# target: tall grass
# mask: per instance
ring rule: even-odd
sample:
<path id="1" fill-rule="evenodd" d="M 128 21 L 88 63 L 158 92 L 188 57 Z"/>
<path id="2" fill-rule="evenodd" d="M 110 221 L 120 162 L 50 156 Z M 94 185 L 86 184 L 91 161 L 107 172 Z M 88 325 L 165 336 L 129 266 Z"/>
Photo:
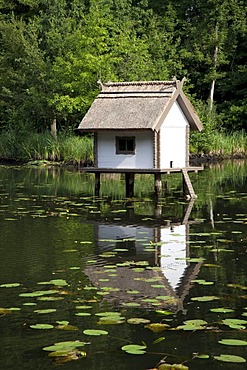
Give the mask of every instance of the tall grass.
<path id="1" fill-rule="evenodd" d="M 197 107 L 198 112 L 204 127 L 203 131 L 199 133 L 197 132 L 191 132 L 190 143 L 190 152 L 194 154 L 207 154 L 215 156 L 229 157 L 234 155 L 247 156 L 247 136 L 246 132 L 242 131 L 238 131 L 228 132 L 224 130 L 220 117 L 215 110 L 209 113 L 207 105 L 201 102 Z"/>
<path id="2" fill-rule="evenodd" d="M 71 134 L 61 133 L 55 139 L 49 132 L 39 133 L 23 133 L 19 134 L 11 130 L 6 132 L 2 132 L 0 135 L 0 158 L 8 160 L 31 161 L 41 160 L 54 161 L 69 163 L 76 165 L 80 164 L 85 165 L 89 164 L 93 162 L 93 139 L 87 136 L 81 137 Z"/>

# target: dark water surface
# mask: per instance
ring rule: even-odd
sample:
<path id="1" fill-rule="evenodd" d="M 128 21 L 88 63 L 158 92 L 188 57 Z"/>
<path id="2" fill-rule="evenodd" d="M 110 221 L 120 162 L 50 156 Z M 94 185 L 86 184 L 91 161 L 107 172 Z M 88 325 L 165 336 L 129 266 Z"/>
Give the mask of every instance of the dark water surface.
<path id="1" fill-rule="evenodd" d="M 130 200 L 124 199 L 124 182 L 121 176 L 104 178 L 101 198 L 93 198 L 93 176 L 67 170 L 12 167 L 0 166 L 0 369 L 9 370 L 48 370 L 53 368 L 99 370 L 140 370 L 157 368 L 162 358 L 169 364 L 182 363 L 190 369 L 246 369 L 246 363 L 240 361 L 246 360 L 247 319 L 247 163 L 242 161 L 215 165 L 198 174 L 191 175 L 193 185 L 198 196 L 194 204 L 184 202 L 181 192 L 181 177 L 173 175 L 164 178 L 164 197 L 156 203 L 153 198 L 153 178 L 149 176 L 137 176 L 135 187 L 136 198 Z M 48 357 L 51 352 L 42 349 L 60 342 L 76 340 L 87 343 L 76 351 L 72 348 L 73 355 L 82 358 L 66 362 L 68 356 Z M 143 345 L 143 354 L 129 354 L 120 348 L 129 344 Z M 231 362 L 219 361 L 218 356 L 226 354 L 239 357 L 230 357 Z M 224 338 L 244 341 L 228 345 L 220 343 Z M 102 335 L 88 335 L 87 329 L 103 330 Z M 133 324 L 133 318 L 145 319 L 146 323 Z M 231 312 L 213 312 L 215 308 L 231 309 Z M 49 329 L 39 329 L 35 324 L 49 324 Z M 204 360 L 196 355 L 206 355 Z"/>

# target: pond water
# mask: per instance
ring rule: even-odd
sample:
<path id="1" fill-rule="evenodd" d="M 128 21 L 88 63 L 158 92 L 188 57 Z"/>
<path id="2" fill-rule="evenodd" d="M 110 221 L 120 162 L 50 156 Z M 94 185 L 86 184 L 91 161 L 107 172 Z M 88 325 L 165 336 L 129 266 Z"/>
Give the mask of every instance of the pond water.
<path id="1" fill-rule="evenodd" d="M 190 176 L 198 198 L 193 202 L 184 202 L 181 191 L 181 177 L 177 175 L 164 176 L 164 197 L 155 202 L 153 195 L 153 178 L 149 176 L 137 176 L 135 187 L 135 199 L 124 199 L 124 182 L 121 176 L 108 176 L 103 179 L 101 198 L 93 197 L 93 176 L 57 168 L 0 167 L 0 368 L 7 370 L 48 370 L 58 366 L 64 369 L 111 370 L 122 370 L 167 369 L 162 363 L 173 364 L 183 364 L 184 369 L 246 369 L 247 332 L 247 162 L 239 161 L 215 165 Z"/>

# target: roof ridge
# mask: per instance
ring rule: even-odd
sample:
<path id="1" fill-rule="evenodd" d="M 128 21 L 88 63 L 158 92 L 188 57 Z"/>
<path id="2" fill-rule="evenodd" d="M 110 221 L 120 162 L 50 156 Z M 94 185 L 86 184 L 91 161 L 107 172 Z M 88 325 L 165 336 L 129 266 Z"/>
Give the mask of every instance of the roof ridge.
<path id="1" fill-rule="evenodd" d="M 137 86 L 144 85 L 176 85 L 176 81 L 172 80 L 168 81 L 161 81 L 157 80 L 155 81 L 138 81 L 120 82 L 112 82 L 110 81 L 106 83 L 103 83 L 102 85 L 107 87 L 114 86 L 129 86 L 133 85 Z"/>

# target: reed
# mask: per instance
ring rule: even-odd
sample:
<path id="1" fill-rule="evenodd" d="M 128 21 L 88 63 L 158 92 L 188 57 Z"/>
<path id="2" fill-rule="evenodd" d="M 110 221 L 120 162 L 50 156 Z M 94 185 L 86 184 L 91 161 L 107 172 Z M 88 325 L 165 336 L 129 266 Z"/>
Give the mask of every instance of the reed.
<path id="1" fill-rule="evenodd" d="M 10 130 L 0 134 L 0 158 L 9 160 L 30 161 L 44 160 L 77 164 L 77 165 L 81 164 L 92 163 L 93 159 L 93 142 L 92 138 L 86 136 L 84 137 L 80 137 L 70 134 L 61 133 L 55 139 L 49 132 L 37 133 L 23 133 L 19 134 Z"/>

